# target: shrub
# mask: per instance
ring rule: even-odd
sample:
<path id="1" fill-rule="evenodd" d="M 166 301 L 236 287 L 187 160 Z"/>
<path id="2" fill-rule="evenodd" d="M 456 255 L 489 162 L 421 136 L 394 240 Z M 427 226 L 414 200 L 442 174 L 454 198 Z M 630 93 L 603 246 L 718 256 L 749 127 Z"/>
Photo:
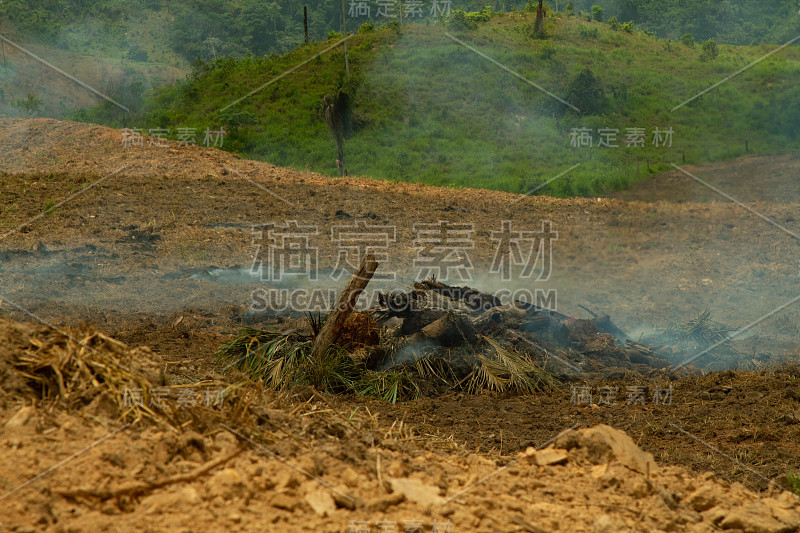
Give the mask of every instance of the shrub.
<path id="1" fill-rule="evenodd" d="M 579 33 L 580 37 L 585 39 L 590 38 L 596 38 L 599 36 L 599 32 L 598 28 L 589 26 L 581 25 L 579 29 Z"/>
<path id="2" fill-rule="evenodd" d="M 608 21 L 608 23 L 611 29 L 617 31 L 623 31 L 627 33 L 633 33 L 635 26 L 633 21 L 624 22 L 624 23 L 619 22 L 616 16 L 612 16 Z"/>
<path id="3" fill-rule="evenodd" d="M 148 53 L 135 43 L 131 43 L 126 54 L 127 58 L 133 61 L 147 62 L 149 59 Z"/>
<path id="4" fill-rule="evenodd" d="M 374 25 L 369 22 L 366 22 L 360 26 L 358 30 L 358 34 L 365 34 L 370 33 L 375 31 L 375 29 Z"/>
<path id="5" fill-rule="evenodd" d="M 40 109 L 43 102 L 42 100 L 38 98 L 32 93 L 28 93 L 27 98 L 23 100 L 19 100 L 15 101 L 12 105 L 19 110 L 30 116 L 37 114 Z"/>
<path id="6" fill-rule="evenodd" d="M 680 39 L 681 44 L 682 44 L 689 47 L 694 47 L 695 45 L 695 40 L 692 34 L 686 33 L 681 36 Z"/>
<path id="7" fill-rule="evenodd" d="M 528 0 L 528 1 L 524 9 L 525 12 L 529 12 L 536 13 L 538 10 L 538 0 Z M 550 9 L 547 3 L 543 1 L 543 9 L 545 13 L 551 10 Z M 488 5 L 487 7 L 486 9 L 488 9 Z M 574 5 L 573 8 L 574 11 Z"/>
<path id="8" fill-rule="evenodd" d="M 477 25 L 477 24 L 489 21 L 493 14 L 490 6 L 486 6 L 478 12 L 471 12 L 467 13 L 467 18 L 469 19 Z"/>
<path id="9" fill-rule="evenodd" d="M 603 20 L 604 9 L 598 5 L 593 5 L 591 9 L 591 14 L 592 20 L 599 22 L 602 22 Z"/>
<path id="10" fill-rule="evenodd" d="M 489 21 L 493 14 L 490 7 L 486 6 L 481 11 L 475 12 L 467 12 L 463 10 L 453 10 L 448 18 L 446 23 L 447 27 L 453 30 L 463 31 L 476 29 L 479 24 Z"/>
<path id="11" fill-rule="evenodd" d="M 556 48 L 549 42 L 545 42 L 538 52 L 539 57 L 544 60 L 548 60 L 552 59 L 556 52 Z"/>
<path id="12" fill-rule="evenodd" d="M 566 5 L 565 12 L 568 16 L 574 16 L 575 12 L 575 8 L 574 3 L 573 1 L 569 1 Z"/>
<path id="13" fill-rule="evenodd" d="M 789 472 L 786 477 L 786 483 L 787 487 L 790 491 L 796 495 L 800 496 L 800 475 L 796 474 L 793 472 Z"/>
<path id="14" fill-rule="evenodd" d="M 701 43 L 702 52 L 699 58 L 703 61 L 708 61 L 716 58 L 718 54 L 717 44 L 714 38 L 709 39 Z"/>
<path id="15" fill-rule="evenodd" d="M 580 114 L 585 115 L 600 114 L 605 107 L 605 97 L 599 79 L 592 73 L 590 69 L 586 68 L 577 75 L 570 83 L 567 90 L 567 96 L 566 101 L 575 106 L 580 110 Z"/>
<path id="16" fill-rule="evenodd" d="M 258 120 L 255 114 L 252 112 L 240 109 L 240 108 L 233 107 L 219 113 L 218 112 L 218 117 L 222 124 L 229 127 L 232 136 L 238 135 L 239 129 L 241 126 L 257 124 Z"/>
<path id="17" fill-rule="evenodd" d="M 463 31 L 473 29 L 472 23 L 467 17 L 467 13 L 463 10 L 453 10 L 447 20 L 447 27 L 452 30 Z"/>

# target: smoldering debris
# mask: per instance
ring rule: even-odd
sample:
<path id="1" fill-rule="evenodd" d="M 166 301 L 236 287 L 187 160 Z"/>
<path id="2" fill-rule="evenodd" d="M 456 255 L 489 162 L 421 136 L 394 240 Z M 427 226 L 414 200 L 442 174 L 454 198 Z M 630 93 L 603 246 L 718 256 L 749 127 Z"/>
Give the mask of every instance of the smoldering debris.
<path id="1" fill-rule="evenodd" d="M 313 355 L 311 349 L 326 317 L 309 315 L 309 330 L 284 335 L 249 328 L 219 350 L 219 360 L 235 366 L 275 388 L 312 384 L 328 391 L 378 395 L 392 401 L 415 396 L 421 392 L 436 394 L 456 390 L 471 392 L 530 393 L 548 388 L 559 382 L 571 382 L 636 374 L 644 376 L 685 375 L 701 372 L 690 365 L 677 364 L 691 354 L 678 346 L 656 345 L 633 339 L 615 324 L 611 317 L 588 310 L 592 318 L 580 319 L 521 301 L 504 303 L 494 296 L 469 287 L 450 286 L 431 278 L 413 284 L 408 292 L 378 293 L 378 304 L 350 315 L 336 335 L 336 341 L 326 353 Z"/>

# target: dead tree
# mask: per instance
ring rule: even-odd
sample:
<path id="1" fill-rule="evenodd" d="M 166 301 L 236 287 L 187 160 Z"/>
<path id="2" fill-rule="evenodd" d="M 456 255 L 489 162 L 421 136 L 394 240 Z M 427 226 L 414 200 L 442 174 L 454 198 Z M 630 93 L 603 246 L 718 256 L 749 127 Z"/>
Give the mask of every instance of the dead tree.
<path id="1" fill-rule="evenodd" d="M 365 256 L 358 271 L 352 277 L 345 288 L 340 294 L 332 311 L 328 316 L 312 347 L 312 355 L 320 358 L 330 346 L 336 344 L 348 317 L 354 309 L 359 297 L 370 281 L 379 265 L 371 253 Z"/>
<path id="2" fill-rule="evenodd" d="M 543 30 L 544 8 L 543 4 L 543 0 L 539 0 L 537 9 L 536 14 L 536 18 L 534 28 L 534 33 L 537 37 L 541 36 Z"/>
<path id="3" fill-rule="evenodd" d="M 327 94 L 323 96 L 320 113 L 336 142 L 338 151 L 337 164 L 341 176 L 346 175 L 344 164 L 343 143 L 348 128 L 350 109 L 349 95 L 345 89 L 338 89 L 333 95 Z"/>

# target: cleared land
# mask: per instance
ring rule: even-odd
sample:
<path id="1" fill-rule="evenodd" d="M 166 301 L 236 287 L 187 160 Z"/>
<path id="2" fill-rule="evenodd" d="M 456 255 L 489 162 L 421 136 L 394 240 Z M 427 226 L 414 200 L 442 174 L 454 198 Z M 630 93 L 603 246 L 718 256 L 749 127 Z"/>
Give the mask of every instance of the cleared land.
<path id="1" fill-rule="evenodd" d="M 414 277 L 414 223 L 446 221 L 475 223 L 473 258 L 480 288 L 496 291 L 502 284 L 487 274 L 494 252 L 491 235 L 504 219 L 533 230 L 549 219 L 557 230 L 552 277 L 544 286 L 557 289 L 559 312 L 586 317 L 578 304 L 609 314 L 631 334 L 694 317 L 708 307 L 718 321 L 743 327 L 797 297 L 799 269 L 792 233 L 800 233 L 797 190 L 786 185 L 797 179 L 799 160 L 791 156 L 746 158 L 713 166 L 686 168 L 746 205 L 735 204 L 679 172 L 658 176 L 615 198 L 556 199 L 468 189 L 456 190 L 355 178 L 339 179 L 243 160 L 225 152 L 177 145 L 123 149 L 121 131 L 67 122 L 0 120 L 1 275 L 3 361 L 1 446 L 6 450 L 0 473 L 4 528 L 21 530 L 173 530 L 178 531 L 323 529 L 342 532 L 361 519 L 377 530 L 378 521 L 422 520 L 426 531 L 450 519 L 453 530 L 646 530 L 711 531 L 715 526 L 742 530 L 796 531 L 796 501 L 776 488 L 798 467 L 800 427 L 797 362 L 800 318 L 796 304 L 787 306 L 752 328 L 751 356 L 723 363 L 735 369 L 672 382 L 668 375 L 622 376 L 589 386 L 673 383 L 673 404 L 602 407 L 573 404 L 569 382 L 550 393 L 527 396 L 470 396 L 461 392 L 394 405 L 358 398 L 330 398 L 308 390 L 253 396 L 249 408 L 233 400 L 223 408 L 187 407 L 171 418 L 131 425 L 54 472 L 7 496 L 6 492 L 122 426 L 112 408 L 84 406 L 77 394 L 70 409 L 45 401 L 19 414 L 41 391 L 28 386 L 14 362 L 28 350 L 51 350 L 53 333 L 42 326 L 10 322 L 34 320 L 20 308 L 60 328 L 95 328 L 132 346 L 149 345 L 154 353 L 138 352 L 138 361 L 164 364 L 172 386 L 237 380 L 212 365 L 214 351 L 242 322 L 288 329 L 303 325 L 300 318 L 276 315 L 253 317 L 247 313 L 254 281 L 232 274 L 251 265 L 254 253 L 251 225 L 292 220 L 319 227 L 320 272 L 335 268 L 338 251 L 329 238 L 332 226 L 361 219 L 398 228 L 384 268 L 406 283 Z M 462 490 L 517 458 L 527 447 L 543 445 L 571 426 L 588 427 L 600 422 L 624 430 L 663 467 L 645 473 L 622 464 L 640 455 L 628 448 L 610 460 L 585 443 L 572 447 L 567 458 L 543 467 L 526 457 L 461 496 Z M 254 445 L 213 471 L 179 483 L 104 497 L 129 482 L 155 483 L 196 469 L 236 449 L 236 437 L 220 423 L 259 436 L 266 447 L 355 500 L 317 493 L 322 487 Z M 779 228 L 745 208 L 769 217 Z M 156 387 L 161 377 L 146 374 Z"/>

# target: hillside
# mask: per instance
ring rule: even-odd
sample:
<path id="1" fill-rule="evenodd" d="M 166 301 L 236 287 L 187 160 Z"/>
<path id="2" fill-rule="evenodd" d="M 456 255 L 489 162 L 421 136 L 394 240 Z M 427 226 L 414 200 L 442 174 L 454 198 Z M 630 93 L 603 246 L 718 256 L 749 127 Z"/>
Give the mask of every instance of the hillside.
<path id="1" fill-rule="evenodd" d="M 658 3 L 670 17 L 643 0 L 610 2 L 603 13 L 587 14 L 592 9 L 587 1 L 574 3 L 574 17 L 564 13 L 565 5 L 545 19 L 545 38 L 531 38 L 534 13 L 521 11 L 525 2 L 497 2 L 493 9 L 466 14 L 455 7 L 475 8 L 474 1 L 455 6 L 449 19 L 406 18 L 403 26 L 377 26 L 389 19 L 353 13 L 348 28 L 370 21 L 350 39 L 351 82 L 345 82 L 343 50 L 330 30 L 340 26 L 340 14 L 331 2 L 310 2 L 310 45 L 301 46 L 301 13 L 296 6 L 279 2 L 266 6 L 246 1 L 86 2 L 69 11 L 64 4 L 53 2 L 33 9 L 26 0 L 10 0 L 0 6 L 0 29 L 32 51 L 130 109 L 126 113 L 9 45 L 0 72 L 0 113 L 14 116 L 46 116 L 148 130 L 152 128 L 178 139 L 179 128 L 194 129 L 193 140 L 202 142 L 204 129 L 226 128 L 224 148 L 242 156 L 329 174 L 338 175 L 336 146 L 318 112 L 323 96 L 343 87 L 351 95 L 353 126 L 345 143 L 345 166 L 350 174 L 462 188 L 464 185 L 512 192 L 538 191 L 557 196 L 591 196 L 622 189 L 650 175 L 673 168 L 669 165 L 728 160 L 748 153 L 772 154 L 797 151 L 800 132 L 798 53 L 795 45 L 776 51 L 776 45 L 724 46 L 723 42 L 781 42 L 787 34 L 785 6 L 767 2 L 746 17 L 748 38 L 724 38 L 744 25 L 744 11 L 739 1 L 701 11 L 693 2 Z M 699 44 L 681 44 L 651 37 L 654 28 L 657 34 L 675 39 L 689 27 Z M 744 68 L 741 74 L 672 112 L 675 107 Z M 580 101 L 581 114 L 562 105 L 548 91 L 560 99 Z M 229 109 L 228 106 L 259 86 L 270 85 Z M 700 44 L 702 36 L 716 35 L 719 44 Z M 580 134 L 593 147 L 574 148 Z M 656 132 L 673 131 L 655 147 Z M 624 25 L 609 17 L 632 18 L 634 25 Z M 262 55 L 267 52 L 286 52 L 284 56 Z M 620 147 L 598 148 L 599 142 Z"/>
<path id="2" fill-rule="evenodd" d="M 196 65 L 192 75 L 180 83 L 160 89 L 137 114 L 123 117 L 108 105 L 88 112 L 82 119 L 111 125 L 170 131 L 175 139 L 178 128 L 219 129 L 223 124 L 229 132 L 222 148 L 275 164 L 336 175 L 336 147 L 319 112 L 322 96 L 342 88 L 349 92 L 353 115 L 351 136 L 345 142 L 345 167 L 352 174 L 454 187 L 481 187 L 520 193 L 537 189 L 555 196 L 590 196 L 625 187 L 651 174 L 671 169 L 670 163 L 689 164 L 737 157 L 749 153 L 778 153 L 796 150 L 800 136 L 800 54 L 796 47 L 785 48 L 689 103 L 681 104 L 772 51 L 775 47 L 716 46 L 713 52 L 559 14 L 546 18 L 546 39 L 530 38 L 534 13 L 486 13 L 474 29 L 459 31 L 452 22 L 446 26 L 411 25 L 356 34 L 349 41 L 350 82 L 345 82 L 343 50 L 336 39 L 303 47 L 282 56 L 230 59 Z M 553 96 L 579 103 L 580 114 L 562 104 Z M 587 146 L 575 147 L 580 131 L 588 132 Z M 641 134 L 639 146 L 632 140 L 636 127 Z M 543 185 L 566 171 L 564 177 Z"/>

